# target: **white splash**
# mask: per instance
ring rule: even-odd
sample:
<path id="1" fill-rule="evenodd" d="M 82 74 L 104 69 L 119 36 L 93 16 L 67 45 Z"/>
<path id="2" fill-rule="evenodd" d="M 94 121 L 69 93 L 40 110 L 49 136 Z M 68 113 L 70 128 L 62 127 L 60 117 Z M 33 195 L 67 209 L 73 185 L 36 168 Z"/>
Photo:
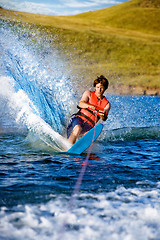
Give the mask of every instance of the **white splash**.
<path id="1" fill-rule="evenodd" d="M 118 240 L 122 239 L 127 240 L 140 240 L 159 239 L 160 233 L 160 201 L 159 203 L 160 190 L 157 183 L 157 189 L 153 190 L 145 190 L 136 188 L 128 189 L 121 187 L 111 192 L 98 194 L 82 193 L 77 200 L 77 205 L 70 213 L 66 208 L 68 200 L 64 195 L 54 198 L 50 202 L 33 205 L 19 205 L 9 210 L 5 207 L 1 207 L 0 214 L 1 221 L 0 224 L 0 236 L 5 240 L 9 239 L 18 240 L 36 240 L 40 239 L 45 240 L 51 240 L 64 239 L 68 240 L 72 239 L 83 240 L 104 240 L 108 239 L 113 240 Z M 66 224 L 64 230 L 60 232 L 61 227 L 64 223 L 64 219 Z"/>
<path id="2" fill-rule="evenodd" d="M 53 151 L 64 151 L 70 148 L 71 146 L 70 142 L 58 133 L 53 130 L 50 125 L 45 122 L 39 115 L 38 111 L 34 105 L 25 92 L 21 89 L 16 92 L 14 91 L 12 78 L 6 77 L 0 77 L 0 83 L 2 87 L 0 89 L 0 96 L 5 98 L 8 102 L 8 105 L 11 110 L 15 114 L 17 123 L 20 123 L 27 127 L 29 131 L 39 136 L 39 137 L 44 143 L 55 150 Z"/>

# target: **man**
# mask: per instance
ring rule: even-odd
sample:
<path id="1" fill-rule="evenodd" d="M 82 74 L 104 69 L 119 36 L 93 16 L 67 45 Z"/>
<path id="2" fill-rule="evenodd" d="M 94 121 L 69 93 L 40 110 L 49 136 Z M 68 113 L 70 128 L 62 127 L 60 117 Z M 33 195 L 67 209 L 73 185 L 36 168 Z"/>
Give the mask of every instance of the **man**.
<path id="1" fill-rule="evenodd" d="M 95 89 L 95 92 L 89 90 L 85 91 L 79 103 L 78 109 L 79 108 L 80 109 L 71 120 L 69 126 L 68 124 L 67 132 L 67 136 L 69 141 L 73 144 L 75 143 L 77 138 L 80 134 L 84 134 L 92 128 L 93 128 L 96 123 L 97 123 L 100 118 L 104 121 L 106 121 L 110 107 L 111 107 L 109 102 L 103 94 L 108 87 L 108 80 L 102 75 L 96 79 L 93 84 Z"/>

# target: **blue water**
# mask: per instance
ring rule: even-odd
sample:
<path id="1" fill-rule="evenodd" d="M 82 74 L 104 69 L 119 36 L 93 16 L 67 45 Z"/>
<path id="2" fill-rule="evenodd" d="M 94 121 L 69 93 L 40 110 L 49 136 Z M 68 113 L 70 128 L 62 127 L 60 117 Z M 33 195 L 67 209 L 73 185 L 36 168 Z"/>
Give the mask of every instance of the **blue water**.
<path id="1" fill-rule="evenodd" d="M 86 170 L 76 198 L 72 196 L 80 172 L 86 161 L 87 151 L 80 156 L 70 156 L 62 153 L 63 148 L 69 146 L 66 137 L 66 128 L 70 115 L 74 112 L 81 94 L 77 87 L 79 83 L 75 81 L 72 69 L 68 69 L 65 59 L 61 59 L 57 51 L 50 47 L 47 34 L 44 42 L 38 29 L 35 34 L 31 31 L 30 36 L 27 35 L 29 29 L 16 29 L 12 26 L 8 26 L 2 23 L 0 33 L 0 69 L 0 198 L 0 239 L 6 240 L 29 239 L 75 239 L 92 240 L 96 239 L 122 240 L 141 240 L 160 239 L 160 110 L 160 96 L 124 96 L 106 95 L 112 106 L 108 119 L 104 124 L 103 132 L 93 146 Z"/>

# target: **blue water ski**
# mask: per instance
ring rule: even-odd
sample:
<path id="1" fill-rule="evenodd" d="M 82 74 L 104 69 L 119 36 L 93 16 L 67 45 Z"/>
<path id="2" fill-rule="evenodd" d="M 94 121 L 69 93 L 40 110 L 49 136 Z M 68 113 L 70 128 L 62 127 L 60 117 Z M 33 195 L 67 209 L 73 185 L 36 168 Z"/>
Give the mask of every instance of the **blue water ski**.
<path id="1" fill-rule="evenodd" d="M 97 139 L 101 132 L 103 128 L 103 124 L 101 123 L 98 124 L 93 128 L 89 131 L 82 137 L 67 151 L 66 152 L 66 153 L 73 154 L 77 154 L 79 155 L 87 149 L 92 143 L 93 142 Z M 93 138 L 94 136 L 94 140 Z"/>

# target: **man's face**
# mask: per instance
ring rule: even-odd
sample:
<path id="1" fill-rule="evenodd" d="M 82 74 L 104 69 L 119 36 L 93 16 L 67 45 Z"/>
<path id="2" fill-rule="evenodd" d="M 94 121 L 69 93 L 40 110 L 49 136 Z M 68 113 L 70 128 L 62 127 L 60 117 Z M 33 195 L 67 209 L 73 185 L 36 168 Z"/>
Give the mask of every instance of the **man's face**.
<path id="1" fill-rule="evenodd" d="M 103 94 L 105 90 L 104 86 L 100 83 L 99 83 L 97 84 L 96 84 L 95 88 L 95 92 L 97 96 L 97 97 L 101 97 Z"/>

